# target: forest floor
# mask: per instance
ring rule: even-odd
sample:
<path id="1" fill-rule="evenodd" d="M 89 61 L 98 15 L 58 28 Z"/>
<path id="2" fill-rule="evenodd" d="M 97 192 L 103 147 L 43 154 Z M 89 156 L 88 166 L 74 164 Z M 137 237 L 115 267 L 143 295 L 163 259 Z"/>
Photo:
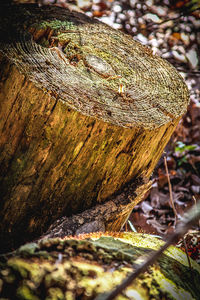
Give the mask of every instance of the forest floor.
<path id="1" fill-rule="evenodd" d="M 97 18 L 111 26 L 126 33 L 131 34 L 133 38 L 152 49 L 154 53 L 166 59 L 175 66 L 185 80 L 190 92 L 190 103 L 187 113 L 184 115 L 170 141 L 152 176 L 154 183 L 144 200 L 134 209 L 126 228 L 132 230 L 158 235 L 164 237 L 169 233 L 174 231 L 176 224 L 181 220 L 184 213 L 189 208 L 197 203 L 200 199 L 200 88 L 200 2 L 197 0 L 172 1 L 146 0 L 141 1 L 137 0 L 83 0 L 70 1 L 62 0 L 40 0 L 40 4 L 53 4 L 64 7 L 68 7 L 68 4 L 76 5 L 88 15 Z M 190 256 L 200 264 L 200 221 L 193 229 L 188 232 L 185 239 Z M 181 239 L 178 244 L 184 251 L 183 242 Z M 174 203 L 175 208 L 174 210 L 169 199 Z M 167 172 L 169 172 L 170 183 L 169 183 Z M 172 187 L 172 192 L 170 195 L 170 184 Z"/>

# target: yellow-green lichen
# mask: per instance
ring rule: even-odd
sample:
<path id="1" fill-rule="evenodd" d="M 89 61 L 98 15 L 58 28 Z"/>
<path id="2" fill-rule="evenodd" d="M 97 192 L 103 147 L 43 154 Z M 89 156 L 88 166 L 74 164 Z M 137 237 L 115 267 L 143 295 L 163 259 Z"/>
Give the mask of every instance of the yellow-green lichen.
<path id="1" fill-rule="evenodd" d="M 65 30 L 70 29 L 75 27 L 75 24 L 73 22 L 69 21 L 63 21 L 56 19 L 52 20 L 48 20 L 39 22 L 41 23 L 35 24 L 34 23 L 35 28 L 40 29 L 44 29 L 49 28 L 57 30 L 62 29 L 60 30 Z"/>
<path id="2" fill-rule="evenodd" d="M 39 299 L 35 294 L 34 296 L 34 292 L 33 292 L 25 285 L 20 286 L 17 290 L 17 291 L 16 295 L 18 299 L 29 300 L 39 300 Z"/>
<path id="3" fill-rule="evenodd" d="M 152 284 L 154 279 L 156 283 L 157 281 L 157 286 L 155 287 L 153 295 L 154 294 L 155 296 L 155 291 L 161 290 L 166 293 L 166 297 L 172 297 L 172 299 L 185 300 L 192 300 L 196 299 L 192 297 L 192 294 L 185 290 L 180 286 L 176 284 L 173 282 L 173 278 L 171 279 L 169 279 L 163 275 L 161 271 L 155 268 L 151 268 L 152 274 L 151 276 Z M 150 289 L 152 289 L 152 285 L 151 283 Z M 181 277 L 180 280 L 181 282 Z M 159 282 L 159 286 L 158 284 Z"/>
<path id="4" fill-rule="evenodd" d="M 51 288 L 49 289 L 48 290 L 48 294 L 45 300 L 68 300 L 67 297 L 66 299 L 61 289 L 57 288 Z"/>

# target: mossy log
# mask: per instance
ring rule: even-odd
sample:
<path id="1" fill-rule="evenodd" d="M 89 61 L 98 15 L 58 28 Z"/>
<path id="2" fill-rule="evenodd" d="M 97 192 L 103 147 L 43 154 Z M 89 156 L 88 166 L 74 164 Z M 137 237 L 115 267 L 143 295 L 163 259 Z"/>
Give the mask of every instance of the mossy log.
<path id="1" fill-rule="evenodd" d="M 116 231 L 120 230 L 134 206 L 140 201 L 149 187 L 148 180 L 175 128 L 188 105 L 188 90 L 180 75 L 168 62 L 153 54 L 151 50 L 137 42 L 130 37 L 80 13 L 56 7 L 39 7 L 32 5 L 19 5 L 0 10 L 0 166 L 0 237 L 1 242 L 10 247 L 39 235 L 46 230 L 51 223 L 63 215 L 70 216 L 110 200 L 126 188 L 132 191 L 112 215 L 112 221 L 105 223 L 105 229 Z"/>
<path id="2" fill-rule="evenodd" d="M 119 284 L 141 263 L 143 258 L 153 251 L 157 250 L 163 245 L 163 241 L 153 236 L 149 235 L 133 233 L 119 233 L 114 235 L 104 234 L 97 234 L 83 235 L 78 238 L 53 239 L 43 240 L 38 243 L 33 243 L 27 244 L 19 248 L 16 252 L 0 257 L 0 294 L 3 299 L 35 299 L 33 300 L 46 299 L 72 300 L 79 299 L 93 299 L 101 295 L 102 298 Z M 191 260 L 191 269 L 188 265 L 187 255 L 180 250 L 171 245 L 162 255 L 154 265 L 149 267 L 148 271 L 142 274 L 121 294 L 115 300 L 136 299 L 141 299 L 146 300 L 153 299 L 157 300 L 164 299 L 190 300 L 195 299 L 199 299 L 200 289 L 200 268 L 198 264 Z"/>

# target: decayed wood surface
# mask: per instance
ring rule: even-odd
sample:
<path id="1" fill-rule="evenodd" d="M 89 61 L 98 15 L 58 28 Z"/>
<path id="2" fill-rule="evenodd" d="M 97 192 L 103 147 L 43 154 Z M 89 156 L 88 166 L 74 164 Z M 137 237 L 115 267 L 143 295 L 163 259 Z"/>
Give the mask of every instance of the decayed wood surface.
<path id="1" fill-rule="evenodd" d="M 1 284 L 0 289 L 1 297 L 8 299 L 64 299 L 68 300 L 83 299 L 106 299 L 106 295 L 115 288 L 128 276 L 151 254 L 159 249 L 165 243 L 151 235 L 132 233 L 126 233 L 100 234 L 92 234 L 82 235 L 78 237 L 62 239 L 50 239 L 24 245 L 15 252 L 6 255 L 0 258 L 1 271 L 0 276 Z M 157 262 L 142 274 L 119 295 L 115 300 L 126 299 L 142 299 L 146 300 L 153 299 L 199 299 L 200 288 L 199 284 L 200 278 L 200 268 L 196 262 L 191 259 L 191 269 L 189 268 L 186 254 L 171 245 L 160 257 Z"/>
<path id="2" fill-rule="evenodd" d="M 81 213 L 67 217 L 65 216 L 56 220 L 40 238 L 41 239 L 45 239 L 55 237 L 61 237 L 78 235 L 80 234 L 94 232 L 119 231 L 128 218 L 130 213 L 135 205 L 140 202 L 144 195 L 149 189 L 152 183 L 151 181 L 142 184 L 136 181 L 124 188 L 122 192 L 117 195 L 113 196 L 110 200 L 105 203 L 96 205 L 89 209 L 85 210 Z"/>
<path id="3" fill-rule="evenodd" d="M 112 230 L 120 230 L 134 205 L 140 201 L 145 192 L 149 187 L 148 180 L 171 135 L 187 107 L 188 101 L 188 91 L 181 77 L 169 63 L 152 54 L 151 50 L 134 41 L 132 38 L 82 14 L 55 7 L 38 7 L 31 5 L 27 6 L 15 6 L 1 10 L 0 27 L 0 149 L 1 153 L 0 160 L 1 183 L 0 188 L 1 199 L 0 208 L 0 237 L 7 247 L 25 241 L 41 234 L 54 220 L 63 215 L 70 216 L 115 198 L 117 194 L 123 193 L 124 187 L 131 190 L 130 196 L 115 210 L 110 221 L 106 217 L 105 228 Z"/>

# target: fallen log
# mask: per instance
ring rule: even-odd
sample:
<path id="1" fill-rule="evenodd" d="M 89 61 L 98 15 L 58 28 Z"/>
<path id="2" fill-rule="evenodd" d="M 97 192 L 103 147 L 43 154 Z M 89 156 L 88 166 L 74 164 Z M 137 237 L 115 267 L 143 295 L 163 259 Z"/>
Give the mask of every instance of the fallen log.
<path id="1" fill-rule="evenodd" d="M 22 246 L 15 252 L 0 257 L 0 264 L 1 268 L 0 277 L 0 292 L 2 298 L 11 299 L 65 299 L 69 300 L 82 299 L 99 299 L 107 299 L 107 295 L 111 291 L 133 272 L 143 260 L 147 256 L 151 253 L 155 253 L 165 243 L 152 235 L 133 233 L 93 233 L 72 238 L 42 240 L 37 243 L 32 243 Z M 171 246 L 164 252 L 153 266 L 136 278 L 134 282 L 127 287 L 116 299 L 174 299 L 178 300 L 191 299 L 199 299 L 200 288 L 199 284 L 200 278 L 200 269 L 198 265 L 195 261 L 191 260 L 191 269 L 188 265 L 187 257 L 181 250 Z"/>
<path id="2" fill-rule="evenodd" d="M 200 214 L 200 205 L 197 205 L 184 215 L 173 234 L 169 236 L 165 242 L 152 235 L 133 233 L 96 233 L 84 234 L 72 237 L 67 236 L 63 238 L 53 238 L 46 237 L 34 243 L 25 244 L 15 251 L 0 255 L 0 294 L 3 299 L 68 299 L 94 299 L 98 300 L 119 299 L 142 299 L 147 300 L 152 299 L 199 299 L 200 288 L 199 284 L 200 276 L 200 266 L 179 249 L 171 245 L 175 243 L 198 221 Z"/>
<path id="3" fill-rule="evenodd" d="M 142 198 L 150 186 L 149 178 L 175 128 L 188 105 L 188 90 L 180 75 L 168 62 L 153 54 L 151 50 L 135 41 L 130 37 L 80 13 L 56 7 L 38 7 L 33 5 L 5 6 L 0 12 L 0 150 L 0 239 L 2 248 L 7 249 L 39 236 L 59 217 L 80 213 L 98 205 L 103 205 L 117 197 L 121 201 L 110 218 L 105 218 L 105 230 L 117 231 L 121 229 L 133 208 Z"/>

